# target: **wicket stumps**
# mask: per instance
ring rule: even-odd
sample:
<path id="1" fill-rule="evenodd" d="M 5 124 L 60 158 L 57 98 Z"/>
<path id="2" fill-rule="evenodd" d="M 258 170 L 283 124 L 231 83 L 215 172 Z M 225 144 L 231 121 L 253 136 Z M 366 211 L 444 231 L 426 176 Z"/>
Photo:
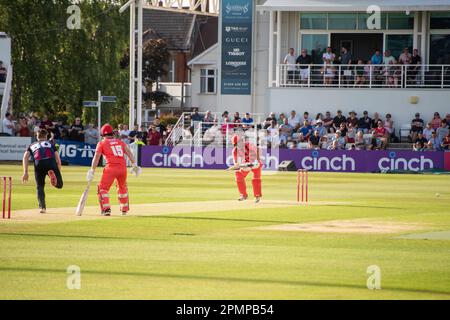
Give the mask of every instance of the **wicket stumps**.
<path id="1" fill-rule="evenodd" d="M 2 219 L 11 219 L 11 203 L 12 183 L 12 177 L 1 177 L 3 190 L 2 191 Z"/>
<path id="2" fill-rule="evenodd" d="M 308 203 L 308 171 L 304 169 L 300 169 L 297 173 L 297 202 L 300 203 Z"/>

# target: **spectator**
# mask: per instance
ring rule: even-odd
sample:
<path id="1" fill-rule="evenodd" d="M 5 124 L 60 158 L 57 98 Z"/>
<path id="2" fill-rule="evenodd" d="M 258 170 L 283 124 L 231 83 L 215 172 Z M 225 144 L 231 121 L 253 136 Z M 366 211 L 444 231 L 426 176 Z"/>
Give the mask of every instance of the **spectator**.
<path id="1" fill-rule="evenodd" d="M 310 137 L 309 142 L 308 148 L 310 149 L 314 149 L 316 150 L 320 149 L 320 145 L 321 139 L 319 131 L 315 130 L 312 136 Z"/>
<path id="2" fill-rule="evenodd" d="M 234 126 L 230 120 L 229 120 L 228 116 L 225 116 L 223 119 L 222 126 L 221 124 L 222 134 L 226 137 L 227 137 L 231 135 L 233 131 L 234 127 Z"/>
<path id="3" fill-rule="evenodd" d="M 241 123 L 241 118 L 239 112 L 235 112 L 233 120 L 233 123 Z"/>
<path id="4" fill-rule="evenodd" d="M 62 120 L 59 119 L 54 126 L 54 138 L 57 139 L 61 139 L 62 132 L 64 129 L 63 123 Z"/>
<path id="5" fill-rule="evenodd" d="M 428 150 L 433 151 L 440 151 L 441 149 L 441 142 L 438 137 L 435 131 L 434 133 L 433 131 L 431 139 L 429 140 L 427 145 L 428 149 Z"/>
<path id="6" fill-rule="evenodd" d="M 321 72 L 324 78 L 324 82 L 323 82 L 325 86 L 332 85 L 334 80 L 335 76 L 336 69 L 335 69 L 331 60 L 325 60 L 323 68 L 322 67 Z"/>
<path id="7" fill-rule="evenodd" d="M 297 59 L 295 63 L 300 65 L 300 79 L 302 84 L 306 84 L 307 83 L 310 76 L 310 68 L 313 61 L 311 56 L 307 54 L 307 50 L 306 49 L 302 49 L 301 54 Z"/>
<path id="8" fill-rule="evenodd" d="M 288 53 L 284 59 L 283 63 L 288 66 L 287 67 L 287 71 L 288 79 L 287 83 L 295 83 L 296 81 L 296 58 L 294 54 L 295 52 L 293 48 L 290 48 Z"/>
<path id="9" fill-rule="evenodd" d="M 330 145 L 329 149 L 334 150 L 341 150 L 345 149 L 345 143 L 346 145 L 345 139 L 346 138 L 342 137 L 340 130 L 337 130 L 333 139 L 332 142 L 331 147 Z"/>
<path id="10" fill-rule="evenodd" d="M 284 124 L 285 122 L 286 117 L 284 113 L 281 113 L 277 121 L 277 122 L 279 126 Z"/>
<path id="11" fill-rule="evenodd" d="M 203 120 L 203 122 L 208 123 L 213 123 L 215 119 L 214 118 L 214 117 L 211 112 L 212 111 L 207 110 L 209 111 L 206 111 L 205 116 Z"/>
<path id="12" fill-rule="evenodd" d="M 130 141 L 134 141 L 137 134 L 138 136 L 139 132 L 140 134 L 139 127 L 138 125 L 134 125 L 133 130 L 130 131 L 129 135 L 129 139 Z"/>
<path id="13" fill-rule="evenodd" d="M 386 114 L 386 119 L 384 122 L 384 126 L 386 130 L 389 135 L 389 137 L 395 137 L 394 120 L 393 122 L 392 117 L 390 113 Z"/>
<path id="14" fill-rule="evenodd" d="M 332 48 L 327 46 L 325 54 L 323 52 L 322 59 L 325 64 L 328 60 L 329 63 L 334 63 L 335 59 L 336 61 L 336 58 L 335 54 L 332 52 Z"/>
<path id="15" fill-rule="evenodd" d="M 19 137 L 31 137 L 31 133 L 29 129 L 27 121 L 25 118 L 21 118 L 19 121 L 19 128 L 17 133 Z"/>
<path id="16" fill-rule="evenodd" d="M 298 116 L 296 115 L 296 111 L 292 110 L 290 116 L 288 120 L 288 124 L 296 131 L 300 128 L 300 120 Z"/>
<path id="17" fill-rule="evenodd" d="M 142 137 L 142 142 L 145 144 L 143 145 L 147 145 L 147 143 L 148 131 L 145 125 L 143 125 L 140 127 L 140 131 L 139 133 Z M 167 133 L 169 136 L 169 125 L 167 129 Z"/>
<path id="18" fill-rule="evenodd" d="M 139 146 L 143 146 L 147 145 L 143 142 L 143 137 L 142 133 L 139 132 L 134 138 L 134 142 L 133 143 L 139 147 Z"/>
<path id="19" fill-rule="evenodd" d="M 348 84 L 351 77 L 351 68 L 352 60 L 353 58 L 351 53 L 346 47 L 342 47 L 341 54 L 339 58 L 340 64 L 342 65 L 341 69 L 342 75 L 343 84 Z"/>
<path id="20" fill-rule="evenodd" d="M 359 119 L 358 123 L 358 127 L 364 134 L 369 132 L 371 130 L 372 126 L 372 120 L 368 115 L 368 111 L 364 111 L 363 113 L 363 117 Z"/>
<path id="21" fill-rule="evenodd" d="M 428 140 L 432 139 L 431 138 L 432 134 L 435 130 L 432 128 L 431 123 L 429 123 L 425 126 L 427 127 L 422 131 L 423 133 L 423 137 Z"/>
<path id="22" fill-rule="evenodd" d="M 424 138 L 423 134 L 422 132 L 418 132 L 417 135 L 417 137 L 414 143 L 413 144 L 413 150 L 416 151 L 424 151 L 427 144 L 428 144 L 428 140 Z"/>
<path id="23" fill-rule="evenodd" d="M 49 120 L 48 116 L 46 115 L 44 115 L 40 123 L 40 129 L 44 129 L 47 130 L 48 133 L 54 133 L 55 126 L 53 122 L 54 121 Z"/>
<path id="24" fill-rule="evenodd" d="M 367 149 L 367 145 L 365 139 L 364 140 L 364 135 L 362 131 L 358 131 L 358 132 L 356 135 L 354 143 L 355 147 L 355 150 L 365 150 Z"/>
<path id="25" fill-rule="evenodd" d="M 362 59 L 358 60 L 358 64 L 355 69 L 355 75 L 356 77 L 355 86 L 361 87 L 365 84 L 366 80 L 366 70 L 364 66 L 363 65 L 364 63 Z M 371 71 L 369 70 L 368 70 L 369 72 Z"/>
<path id="26" fill-rule="evenodd" d="M 401 76 L 401 70 L 396 64 L 396 62 L 391 60 L 385 67 L 383 70 L 383 73 L 386 78 L 386 85 L 391 88 L 394 88 L 398 87 L 399 79 L 400 74 Z"/>
<path id="27" fill-rule="evenodd" d="M 303 126 L 299 129 L 299 133 L 301 133 L 305 141 L 309 140 L 310 137 L 312 132 L 312 126 L 310 125 L 308 120 L 304 120 L 303 122 Z"/>
<path id="28" fill-rule="evenodd" d="M 311 125 L 315 126 L 319 120 L 323 122 L 323 117 L 322 113 L 318 113 L 315 118 L 311 123 Z"/>
<path id="29" fill-rule="evenodd" d="M 78 116 L 75 120 L 75 121 L 69 129 L 69 134 L 70 140 L 75 141 L 84 142 L 84 127 L 81 122 L 81 120 Z M 41 126 L 42 128 L 42 123 Z"/>
<path id="30" fill-rule="evenodd" d="M 442 143 L 445 138 L 449 133 L 450 130 L 449 129 L 445 120 L 442 120 L 441 125 L 436 131 L 436 133 L 440 143 Z"/>
<path id="31" fill-rule="evenodd" d="M 379 49 L 377 49 L 371 58 L 371 64 L 376 65 L 381 65 L 383 62 L 383 58 Z"/>
<path id="32" fill-rule="evenodd" d="M 284 124 L 280 125 L 279 127 L 280 143 L 284 145 L 287 144 L 288 140 L 292 135 L 294 130 L 293 130 L 292 126 L 289 125 L 289 122 L 287 118 L 286 117 Z"/>
<path id="33" fill-rule="evenodd" d="M 437 112 L 435 112 L 432 120 L 431 121 L 432 128 L 435 130 L 437 130 L 441 125 L 442 120 L 439 113 Z"/>
<path id="34" fill-rule="evenodd" d="M 7 112 L 4 119 L 3 118 L 2 126 L 2 130 L 3 134 L 9 136 L 13 136 L 14 134 L 15 125 L 12 119 L 12 114 L 8 112 Z"/>
<path id="35" fill-rule="evenodd" d="M 383 123 L 381 120 L 379 120 L 376 128 L 372 130 L 372 133 L 374 137 L 376 140 L 376 144 L 381 150 L 385 150 L 387 146 L 388 140 L 388 133 L 386 129 L 384 128 Z"/>
<path id="36" fill-rule="evenodd" d="M 323 125 L 327 131 L 327 133 L 331 133 L 334 132 L 333 124 L 334 120 L 332 116 L 330 111 L 326 111 L 325 116 L 323 120 Z"/>
<path id="37" fill-rule="evenodd" d="M 417 113 L 416 112 L 415 117 L 411 122 L 411 127 L 410 134 L 412 143 L 413 142 L 415 142 L 417 138 L 419 132 L 423 132 L 424 122 L 420 117 L 420 113 Z"/>
<path id="38" fill-rule="evenodd" d="M 393 57 L 390 50 L 386 50 L 385 52 L 383 61 L 384 65 L 387 65 L 396 64 L 397 62 L 395 58 L 396 57 Z"/>
<path id="39" fill-rule="evenodd" d="M 346 119 L 347 124 L 350 123 L 352 124 L 353 128 L 356 128 L 358 125 L 359 120 L 358 119 L 356 116 L 357 116 L 357 113 L 354 111 L 350 111 L 352 112 L 349 112 L 350 117 Z"/>
<path id="40" fill-rule="evenodd" d="M 99 140 L 99 133 L 97 129 L 95 129 L 93 124 L 88 124 L 86 131 L 85 129 L 84 138 L 84 142 L 87 144 L 96 145 Z"/>
<path id="41" fill-rule="evenodd" d="M 308 121 L 309 124 L 311 124 L 312 120 L 309 116 L 309 113 L 308 112 L 304 112 L 304 113 L 303 117 L 302 122 L 304 121 Z"/>
<path id="42" fill-rule="evenodd" d="M 355 142 L 357 132 L 355 127 L 354 129 L 352 122 L 348 122 L 347 125 L 347 132 L 345 138 L 347 143 L 352 144 L 356 143 Z"/>
<path id="43" fill-rule="evenodd" d="M 417 49 L 413 49 L 413 54 L 411 58 L 411 66 L 408 67 L 408 84 L 417 84 L 417 77 L 420 70 L 420 66 L 422 62 L 422 58 L 419 54 Z"/>
<path id="44" fill-rule="evenodd" d="M 447 113 L 446 116 L 445 120 L 447 124 L 448 127 L 450 127 L 450 113 Z"/>
<path id="45" fill-rule="evenodd" d="M 119 139 L 120 139 L 126 144 L 130 144 L 131 142 L 129 138 L 130 132 L 129 128 L 127 124 L 121 124 L 123 125 L 119 126 L 119 132 L 118 130 Z"/>
<path id="46" fill-rule="evenodd" d="M 195 122 L 199 122 L 203 121 L 203 117 L 199 114 L 199 112 L 198 108 L 194 108 L 193 111 L 193 113 L 191 115 L 191 119 L 195 124 Z"/>
<path id="47" fill-rule="evenodd" d="M 222 121 L 224 121 L 226 119 L 229 123 L 229 113 L 228 111 L 224 111 L 222 114 L 221 119 L 222 117 Z"/>
<path id="48" fill-rule="evenodd" d="M 412 56 L 409 51 L 409 48 L 405 47 L 403 50 L 403 51 L 399 58 L 399 63 L 402 64 L 406 65 L 410 64 L 412 60 Z"/>
<path id="49" fill-rule="evenodd" d="M 160 133 L 154 124 L 152 124 L 148 133 L 147 143 L 151 146 L 161 146 L 162 144 L 162 137 Z"/>
<path id="50" fill-rule="evenodd" d="M 320 144 L 320 148 L 323 149 L 329 149 L 331 145 L 330 146 L 330 142 L 327 136 L 323 136 L 322 138 L 321 136 Z"/>
<path id="51" fill-rule="evenodd" d="M 314 129 L 315 132 L 316 130 L 319 134 L 319 137 L 323 137 L 327 132 L 327 130 L 323 125 L 323 121 L 320 119 L 316 121 L 316 125 Z"/>
<path id="52" fill-rule="evenodd" d="M 0 61 L 0 83 L 2 83 L 6 82 L 7 73 L 7 69 L 3 66 L 3 61 Z"/>
<path id="53" fill-rule="evenodd" d="M 347 128 L 347 124 L 346 122 L 342 122 L 340 125 L 339 130 L 341 132 L 341 136 L 345 138 L 347 134 L 348 130 Z"/>
<path id="54" fill-rule="evenodd" d="M 373 117 L 371 127 L 372 129 L 377 128 L 379 120 L 380 122 L 381 120 L 379 116 L 379 113 L 377 112 L 374 113 L 374 119 Z"/>
<path id="55" fill-rule="evenodd" d="M 243 125 L 244 123 L 243 128 L 245 130 L 251 128 L 251 126 L 254 122 L 253 118 L 251 117 L 250 113 L 246 113 L 244 118 L 242 120 Z"/>
<path id="56" fill-rule="evenodd" d="M 342 115 L 342 111 L 340 110 L 337 111 L 337 116 L 333 118 L 333 123 L 332 125 L 335 131 L 338 130 L 339 130 L 341 123 L 346 122 L 346 118 Z"/>
<path id="57" fill-rule="evenodd" d="M 167 133 L 166 132 L 167 130 L 165 126 L 161 124 L 161 122 L 160 118 L 156 117 L 153 122 L 154 126 L 155 124 L 156 129 L 160 134 L 163 140 L 165 139 Z"/>
<path id="58" fill-rule="evenodd" d="M 450 132 L 444 139 L 441 145 L 442 150 L 450 150 Z"/>

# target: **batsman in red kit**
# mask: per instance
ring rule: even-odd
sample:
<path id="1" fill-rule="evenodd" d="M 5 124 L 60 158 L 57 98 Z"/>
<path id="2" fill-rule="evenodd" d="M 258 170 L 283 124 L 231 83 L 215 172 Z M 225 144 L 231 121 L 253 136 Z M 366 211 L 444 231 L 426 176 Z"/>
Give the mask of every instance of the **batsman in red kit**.
<path id="1" fill-rule="evenodd" d="M 112 125 L 106 124 L 101 129 L 101 135 L 104 139 L 97 144 L 96 151 L 91 168 L 88 172 L 87 179 L 89 182 L 93 180 L 95 171 L 102 155 L 106 159 L 106 163 L 101 180 L 98 186 L 98 197 L 101 209 L 102 216 L 110 216 L 111 211 L 109 191 L 115 180 L 116 183 L 120 208 L 123 215 L 126 215 L 129 210 L 129 200 L 127 184 L 127 170 L 125 154 L 132 164 L 131 173 L 138 175 L 142 172 L 141 168 L 137 166 L 134 156 L 128 146 L 122 140 L 114 138 Z"/>
<path id="2" fill-rule="evenodd" d="M 233 157 L 234 165 L 232 168 L 237 171 L 235 173 L 238 190 L 240 194 L 239 201 L 244 201 L 248 199 L 248 195 L 246 187 L 246 183 L 245 179 L 250 172 L 253 172 L 252 185 L 256 204 L 260 202 L 262 195 L 262 182 L 261 178 L 262 168 L 262 163 L 260 159 L 260 154 L 258 146 L 252 143 L 243 141 L 245 140 L 237 135 L 232 136 L 232 142 L 234 147 L 233 152 Z"/>

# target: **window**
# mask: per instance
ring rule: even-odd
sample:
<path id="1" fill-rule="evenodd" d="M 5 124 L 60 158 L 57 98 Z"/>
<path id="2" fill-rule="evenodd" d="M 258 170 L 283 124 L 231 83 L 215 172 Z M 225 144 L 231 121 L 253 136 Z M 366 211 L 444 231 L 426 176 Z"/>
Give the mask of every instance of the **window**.
<path id="1" fill-rule="evenodd" d="M 327 28 L 327 14 L 325 13 L 301 13 L 300 15 L 300 19 L 301 29 L 305 29 L 312 30 L 310 29 L 322 30 L 326 30 Z"/>
<path id="2" fill-rule="evenodd" d="M 386 38 L 386 49 L 387 49 L 391 50 L 392 56 L 398 59 L 402 52 L 404 48 L 409 48 L 410 53 L 412 53 L 413 39 L 413 35 L 387 35 Z"/>
<path id="3" fill-rule="evenodd" d="M 411 15 L 407 15 L 404 13 L 388 13 L 388 29 L 393 30 L 406 30 L 413 29 L 414 27 L 414 15 L 410 14 Z"/>
<path id="4" fill-rule="evenodd" d="M 169 69 L 168 74 L 170 83 L 171 82 L 175 82 L 175 60 L 170 60 L 169 65 Z"/>
<path id="5" fill-rule="evenodd" d="M 356 30 L 357 22 L 357 14 L 355 13 L 330 13 L 329 16 L 329 23 L 328 28 L 331 30 Z"/>
<path id="6" fill-rule="evenodd" d="M 328 45 L 328 34 L 303 34 L 301 40 L 301 45 L 302 49 L 307 49 L 309 54 L 311 55 L 315 64 L 322 64 L 322 55 Z"/>
<path id="7" fill-rule="evenodd" d="M 430 35 L 430 64 L 450 64 L 450 35 L 444 35 Z"/>
<path id="8" fill-rule="evenodd" d="M 450 12 L 433 12 L 431 13 L 430 22 L 430 29 L 450 29 Z"/>
<path id="9" fill-rule="evenodd" d="M 214 69 L 201 69 L 200 84 L 200 92 L 203 93 L 216 93 L 216 70 Z"/>

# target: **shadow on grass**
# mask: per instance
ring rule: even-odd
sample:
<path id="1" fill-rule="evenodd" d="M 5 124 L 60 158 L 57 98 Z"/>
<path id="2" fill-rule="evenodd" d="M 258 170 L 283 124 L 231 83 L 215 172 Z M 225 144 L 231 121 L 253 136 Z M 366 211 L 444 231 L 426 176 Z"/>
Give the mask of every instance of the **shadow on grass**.
<path id="1" fill-rule="evenodd" d="M 351 205 L 347 204 L 343 205 L 335 204 L 327 204 L 329 205 L 324 205 L 320 207 L 345 207 L 349 209 L 350 208 L 363 208 L 368 209 L 366 208 L 379 209 L 385 209 L 402 210 L 406 210 L 406 208 L 396 207 L 379 206 L 375 206 L 367 205 L 368 206 L 360 205 Z"/>
<path id="2" fill-rule="evenodd" d="M 187 220 L 195 220 L 220 221 L 237 222 L 262 223 L 266 223 L 287 224 L 298 223 L 298 221 L 280 221 L 264 220 L 242 219 L 221 218 L 203 217 L 197 217 L 175 216 L 171 216 L 160 215 L 156 216 L 135 216 L 140 219 L 142 218 L 145 219 L 159 219 L 161 218 L 166 219 Z"/>
<path id="3" fill-rule="evenodd" d="M 96 270 L 81 270 L 85 274 L 111 276 L 130 276 L 141 277 L 160 278 L 184 280 L 215 281 L 236 282 L 259 284 L 288 285 L 295 286 L 306 286 L 330 288 L 343 288 L 368 290 L 367 287 L 359 285 L 351 284 L 325 283 L 310 281 L 296 281 L 268 279 L 256 279 L 216 276 L 192 275 L 162 274 L 147 272 L 102 271 Z M 393 291 L 413 293 L 436 294 L 450 296 L 450 291 L 443 291 L 427 289 L 420 289 L 388 287 L 383 287 L 382 291 Z M 12 272 L 33 272 L 52 273 L 65 274 L 67 270 L 55 269 L 21 268 L 16 268 L 0 267 L 0 270 Z"/>
<path id="4" fill-rule="evenodd" d="M 20 236 L 27 237 L 58 238 L 78 239 L 91 240 L 128 240 L 151 241 L 168 241 L 164 239 L 137 238 L 121 237 L 113 237 L 101 236 L 95 235 L 97 236 L 75 235 L 70 235 L 48 234 L 36 234 L 14 233 L 0 233 L 0 237 L 5 236 Z"/>

